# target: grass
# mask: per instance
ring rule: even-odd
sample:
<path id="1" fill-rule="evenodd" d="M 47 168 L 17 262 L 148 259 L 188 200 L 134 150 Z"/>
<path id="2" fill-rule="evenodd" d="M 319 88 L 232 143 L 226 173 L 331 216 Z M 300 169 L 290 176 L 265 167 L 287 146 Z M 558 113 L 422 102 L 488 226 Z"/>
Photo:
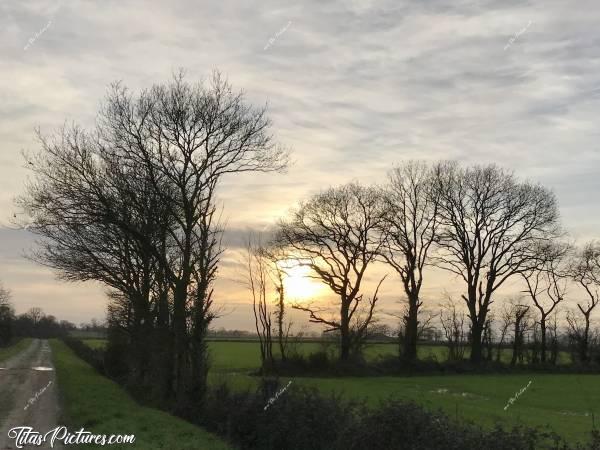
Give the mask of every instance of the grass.
<path id="1" fill-rule="evenodd" d="M 64 418 L 73 430 L 83 428 L 96 434 L 110 435 L 115 434 L 136 435 L 135 445 L 109 446 L 113 449 L 138 448 L 146 450 L 165 449 L 183 449 L 229 450 L 231 448 L 218 438 L 198 427 L 156 409 L 140 406 L 117 384 L 99 374 L 90 366 L 80 359 L 63 343 L 57 340 L 51 342 L 57 374 L 57 380 L 64 408 Z M 95 446 L 81 446 L 77 448 L 98 448 Z"/>
<path id="2" fill-rule="evenodd" d="M 324 392 L 338 392 L 349 398 L 365 400 L 369 405 L 376 405 L 379 400 L 396 397 L 413 400 L 430 409 L 442 409 L 452 417 L 485 426 L 500 424 L 504 426 L 521 425 L 548 427 L 571 441 L 584 440 L 591 430 L 595 414 L 600 412 L 600 375 L 558 374 L 535 374 L 471 375 L 444 375 L 400 377 L 292 378 L 294 384 L 312 386 Z M 212 361 L 210 379 L 212 383 L 226 381 L 237 389 L 255 388 L 258 380 L 247 373 L 257 369 L 260 363 L 258 342 L 235 342 L 213 341 L 209 343 Z M 373 359 L 381 355 L 393 355 L 397 351 L 396 344 L 372 344 L 366 350 L 366 359 Z M 418 356 L 444 359 L 447 351 L 441 346 L 420 346 Z M 309 353 L 322 349 L 321 343 L 301 343 L 298 352 Z M 532 384 L 505 412 L 504 408 L 509 399 L 532 380 Z M 99 347 L 104 345 L 103 341 L 85 340 L 88 345 Z M 502 358 L 507 358 L 511 351 L 506 351 Z M 291 379 L 282 379 L 283 386 Z"/>
<path id="3" fill-rule="evenodd" d="M 6 347 L 0 347 L 0 363 L 8 359 L 26 349 L 31 343 L 31 338 L 23 338 L 18 340 L 10 346 Z"/>
<path id="4" fill-rule="evenodd" d="M 241 371 L 253 370 L 260 366 L 260 349 L 257 341 L 237 341 L 233 342 L 219 341 L 210 341 L 209 346 L 211 354 L 211 369 L 218 372 Z M 365 356 L 367 360 L 374 360 L 379 357 L 386 356 L 395 356 L 399 353 L 397 343 L 377 343 L 368 345 L 365 350 Z M 419 345 L 418 350 L 418 359 L 432 359 L 442 362 L 447 359 L 447 348 L 442 345 Z M 305 342 L 297 345 L 297 352 L 306 355 L 324 349 L 323 344 L 314 342 Z M 501 355 L 502 361 L 508 363 L 512 354 L 510 349 L 504 349 Z M 559 354 L 559 364 L 569 362 L 569 356 L 565 351 Z M 92 346 L 99 347 L 106 345 L 101 341 L 84 341 Z M 329 350 L 335 352 L 335 345 L 328 344 Z"/>
<path id="5" fill-rule="evenodd" d="M 535 374 L 500 375 L 445 375 L 401 377 L 288 378 L 280 380 L 283 386 L 291 380 L 295 384 L 315 387 L 321 391 L 341 393 L 344 397 L 363 400 L 374 407 L 382 399 L 397 398 L 415 401 L 429 409 L 442 409 L 451 417 L 489 427 L 500 424 L 506 427 L 521 425 L 547 427 L 573 442 L 586 439 L 593 426 L 594 415 L 600 412 L 600 375 L 556 374 Z M 212 383 L 219 383 L 225 380 L 237 389 L 253 389 L 257 384 L 257 378 L 246 374 L 258 367 L 260 361 L 258 344 L 249 342 L 210 342 L 212 361 L 210 379 Z M 396 346 L 392 344 L 373 344 L 367 348 L 366 359 L 373 359 L 380 355 L 395 354 Z M 445 348 L 438 346 L 421 346 L 419 350 L 419 357 L 445 358 Z M 504 408 L 509 400 L 531 380 L 532 384 L 505 412 Z M 308 353 L 321 348 L 319 343 L 304 343 L 298 350 Z M 503 358 L 510 355 L 508 350 Z"/>
<path id="6" fill-rule="evenodd" d="M 103 339 L 88 339 L 84 340 L 85 344 L 91 348 L 96 349 L 101 349 L 105 347 L 107 343 L 107 341 Z"/>
<path id="7" fill-rule="evenodd" d="M 313 386 L 324 392 L 337 392 L 351 398 L 366 399 L 371 406 L 386 398 L 397 398 L 413 400 L 430 409 L 442 409 L 451 417 L 490 427 L 500 423 L 505 426 L 520 425 L 548 427 L 573 442 L 583 439 L 593 428 L 593 413 L 597 413 L 600 399 L 600 375 L 530 375 L 466 375 L 324 379 L 297 379 L 297 383 Z M 527 385 L 530 380 L 532 385 L 507 409 L 503 410 L 510 398 Z"/>

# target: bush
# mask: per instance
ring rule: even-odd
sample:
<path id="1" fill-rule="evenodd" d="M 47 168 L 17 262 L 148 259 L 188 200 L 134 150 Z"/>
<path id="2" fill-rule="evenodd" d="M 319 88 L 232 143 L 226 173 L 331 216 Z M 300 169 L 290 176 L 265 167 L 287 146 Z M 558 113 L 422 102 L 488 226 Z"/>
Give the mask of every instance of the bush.
<path id="1" fill-rule="evenodd" d="M 334 396 L 322 396 L 315 390 L 291 385 L 282 393 L 278 383 L 274 385 L 272 380 L 268 380 L 260 386 L 256 393 L 237 393 L 230 391 L 227 386 L 223 385 L 216 389 L 209 389 L 204 418 L 199 422 L 208 429 L 235 443 L 241 449 L 268 449 L 311 450 L 330 449 L 336 442 L 342 430 L 349 429 L 356 419 L 354 415 L 357 409 L 356 403 L 344 402 Z M 269 403 L 277 392 L 281 392 L 277 399 Z"/>
<path id="2" fill-rule="evenodd" d="M 274 379 L 265 380 L 256 392 L 234 392 L 224 385 L 209 391 L 204 416 L 196 422 L 232 442 L 243 450 L 326 450 L 432 450 L 437 449 L 464 450 L 522 450 L 545 449 L 549 450 L 588 449 L 598 449 L 599 438 L 597 434 L 587 447 L 570 447 L 557 435 L 535 429 L 517 427 L 510 430 L 499 428 L 489 431 L 470 424 L 458 424 L 440 412 L 428 412 L 415 403 L 398 401 L 386 401 L 377 408 L 371 409 L 360 403 L 346 401 L 332 395 L 325 396 L 312 389 L 291 385 L 265 410 L 270 398 L 282 390 Z"/>

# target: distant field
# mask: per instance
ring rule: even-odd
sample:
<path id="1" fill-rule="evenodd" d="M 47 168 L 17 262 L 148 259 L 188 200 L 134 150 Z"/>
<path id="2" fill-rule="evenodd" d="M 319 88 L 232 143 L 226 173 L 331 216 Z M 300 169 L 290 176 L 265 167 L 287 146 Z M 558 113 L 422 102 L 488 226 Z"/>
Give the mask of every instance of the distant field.
<path id="1" fill-rule="evenodd" d="M 0 347 L 0 362 L 8 359 L 26 349 L 31 343 L 31 338 L 25 338 L 19 340 L 13 344 L 7 347 Z"/>
<path id="2" fill-rule="evenodd" d="M 230 341 L 224 340 L 212 340 L 208 343 L 211 354 L 211 370 L 220 372 L 252 370 L 260 367 L 260 349 L 257 341 L 241 340 Z M 383 356 L 396 356 L 398 352 L 398 343 L 377 343 L 367 345 L 365 352 L 366 360 L 373 360 Z M 431 359 L 441 362 L 447 360 L 447 348 L 442 345 L 420 345 L 418 349 L 418 357 L 423 360 Z M 306 355 L 319 351 L 326 350 L 335 354 L 336 350 L 335 345 L 331 344 L 326 345 L 318 342 L 302 342 L 293 346 L 300 353 Z M 107 344 L 105 339 L 86 339 L 84 343 L 93 348 L 102 348 Z M 505 362 L 509 362 L 511 357 L 511 350 L 504 348 L 501 359 Z M 564 351 L 559 356 L 559 364 L 570 362 L 570 356 Z M 280 354 L 275 346 L 275 353 Z M 469 355 L 468 349 L 464 357 Z"/>
<path id="3" fill-rule="evenodd" d="M 492 426 L 498 423 L 507 426 L 518 425 L 547 426 L 572 441 L 583 439 L 592 428 L 594 416 L 600 412 L 600 375 L 519 374 L 515 375 L 462 375 L 395 377 L 294 378 L 281 380 L 284 385 L 290 380 L 297 385 L 312 386 L 322 391 L 343 393 L 346 398 L 362 399 L 374 406 L 379 400 L 394 397 L 413 400 L 431 409 L 442 409 L 452 417 L 486 426 Z M 248 375 L 249 371 L 257 369 L 260 363 L 258 342 L 234 342 L 214 341 L 209 344 L 212 364 L 210 377 L 211 383 L 219 383 L 225 380 L 237 389 L 254 388 L 258 378 Z M 380 355 L 396 355 L 397 349 L 396 344 L 373 344 L 366 349 L 367 359 L 376 358 Z M 445 359 L 447 350 L 442 346 L 421 346 L 418 353 L 421 358 L 429 357 Z M 298 351 L 308 353 L 323 349 L 321 343 L 299 343 Z M 503 411 L 508 399 L 530 382 L 531 385 L 508 410 Z M 103 340 L 86 340 L 87 344 L 97 348 L 105 344 Z M 508 359 L 510 351 L 506 350 L 504 358 Z"/>
<path id="4" fill-rule="evenodd" d="M 137 437 L 134 445 L 111 445 L 110 449 L 126 449 L 137 448 L 147 450 L 170 449 L 198 449 L 227 450 L 231 448 L 218 438 L 196 426 L 158 410 L 140 406 L 117 384 L 98 374 L 87 364 L 80 359 L 61 341 L 51 341 L 58 382 L 65 409 L 63 419 L 76 429 L 83 427 L 97 434 L 133 434 Z M 84 446 L 77 448 L 98 448 L 98 446 Z"/>
<path id="5" fill-rule="evenodd" d="M 260 366 L 260 349 L 257 342 L 243 341 L 230 342 L 222 341 L 210 341 L 209 346 L 211 353 L 212 370 L 216 371 L 243 370 L 251 370 Z M 398 356 L 398 343 L 378 343 L 367 345 L 365 352 L 366 360 L 373 360 L 383 356 Z M 422 345 L 418 347 L 418 359 L 433 359 L 443 363 L 447 358 L 447 348 L 442 345 Z M 298 352 L 306 355 L 326 348 L 335 354 L 335 346 L 324 346 L 320 343 L 310 342 L 297 343 Z M 503 362 L 509 362 L 512 354 L 509 349 L 503 349 L 502 358 Z M 570 360 L 569 355 L 564 352 L 560 354 L 559 363 L 564 363 Z M 467 350 L 465 358 L 470 354 Z"/>

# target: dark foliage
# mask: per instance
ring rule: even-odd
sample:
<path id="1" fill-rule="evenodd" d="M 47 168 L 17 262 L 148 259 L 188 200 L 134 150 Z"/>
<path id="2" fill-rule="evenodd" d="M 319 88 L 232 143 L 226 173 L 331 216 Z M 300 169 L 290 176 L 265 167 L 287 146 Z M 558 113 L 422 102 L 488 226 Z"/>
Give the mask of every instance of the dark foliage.
<path id="1" fill-rule="evenodd" d="M 31 337 L 43 339 L 55 338 L 59 338 L 67 335 L 69 331 L 75 329 L 75 325 L 66 321 L 57 321 L 55 317 L 51 315 L 44 315 L 42 311 L 40 316 L 36 317 L 30 313 L 23 314 L 16 317 L 12 322 L 12 327 L 14 336 L 23 337 Z"/>
<path id="2" fill-rule="evenodd" d="M 378 358 L 374 361 L 368 362 L 358 357 L 350 361 L 341 361 L 325 351 L 321 351 L 307 355 L 293 354 L 285 360 L 276 360 L 269 374 L 282 376 L 327 377 L 352 376 L 372 376 L 415 375 L 474 374 L 513 373 L 600 373 L 600 360 L 584 364 L 556 365 L 549 363 L 535 363 L 511 365 L 498 361 L 491 360 L 474 363 L 468 360 L 451 360 L 440 362 L 434 359 L 414 360 L 408 360 L 391 356 Z"/>
<path id="3" fill-rule="evenodd" d="M 80 358 L 90 365 L 101 374 L 107 375 L 104 362 L 105 354 L 103 350 L 99 349 L 93 349 L 80 340 L 69 336 L 64 336 L 62 339 L 65 344 Z"/>
<path id="4" fill-rule="evenodd" d="M 350 428 L 354 420 L 356 406 L 350 403 L 342 402 L 339 398 L 321 396 L 314 390 L 297 387 L 292 384 L 269 405 L 269 401 L 282 389 L 271 383 L 264 383 L 256 393 L 234 393 L 224 385 L 214 390 L 210 390 L 207 397 L 206 414 L 201 422 L 203 426 L 231 441 L 241 449 L 287 449 L 291 450 L 333 448 L 340 433 Z"/>
<path id="5" fill-rule="evenodd" d="M 509 430 L 498 428 L 490 431 L 468 424 L 457 424 L 441 412 L 428 412 L 416 404 L 395 400 L 386 401 L 377 408 L 371 409 L 359 403 L 345 401 L 333 395 L 325 396 L 314 390 L 291 385 L 265 410 L 266 405 L 276 392 L 281 392 L 271 380 L 261 385 L 257 392 L 233 392 L 224 385 L 214 390 L 210 390 L 207 397 L 206 414 L 196 422 L 229 440 L 240 449 L 273 450 L 277 449 L 304 450 L 426 450 L 441 449 L 472 450 L 487 449 L 495 450 L 572 449 L 598 449 L 598 436 L 594 436 L 590 444 L 584 447 L 571 447 L 555 434 L 539 430 L 520 427 Z"/>

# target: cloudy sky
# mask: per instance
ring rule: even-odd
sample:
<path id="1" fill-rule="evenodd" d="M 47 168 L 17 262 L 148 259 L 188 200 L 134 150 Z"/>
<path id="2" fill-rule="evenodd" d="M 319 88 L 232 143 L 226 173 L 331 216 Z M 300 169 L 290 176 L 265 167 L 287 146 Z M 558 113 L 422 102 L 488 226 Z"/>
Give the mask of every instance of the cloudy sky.
<path id="1" fill-rule="evenodd" d="M 220 301 L 228 304 L 228 315 L 218 321 L 222 326 L 250 328 L 246 293 L 237 282 L 235 247 L 243 230 L 265 228 L 301 198 L 327 186 L 352 180 L 379 182 L 392 165 L 406 159 L 455 159 L 470 163 L 495 162 L 511 168 L 519 175 L 551 186 L 559 198 L 564 223 L 577 241 L 600 236 L 600 207 L 596 195 L 600 187 L 599 119 L 600 105 L 600 5 L 597 0 L 559 1 L 461 0 L 406 2 L 398 1 L 354 1 L 250 2 L 223 0 L 218 2 L 126 0 L 3 0 L 0 5 L 0 225 L 0 278 L 11 290 L 18 313 L 35 306 L 77 323 L 104 315 L 105 302 L 102 288 L 93 284 L 69 285 L 56 280 L 53 274 L 23 257 L 34 244 L 27 232 L 10 230 L 14 196 L 19 195 L 28 176 L 20 151 L 36 149 L 35 127 L 47 134 L 68 120 L 90 127 L 108 84 L 119 79 L 134 90 L 167 80 L 173 71 L 185 67 L 189 78 L 199 79 L 219 68 L 254 104 L 268 103 L 278 141 L 293 149 L 294 164 L 286 175 L 247 175 L 227 178 L 220 192 L 230 230 L 230 251 L 226 256 L 218 289 Z M 432 276 L 425 293 L 433 297 L 449 284 L 442 277 Z M 399 297 L 398 285 L 388 281 L 383 301 L 393 306 Z"/>

